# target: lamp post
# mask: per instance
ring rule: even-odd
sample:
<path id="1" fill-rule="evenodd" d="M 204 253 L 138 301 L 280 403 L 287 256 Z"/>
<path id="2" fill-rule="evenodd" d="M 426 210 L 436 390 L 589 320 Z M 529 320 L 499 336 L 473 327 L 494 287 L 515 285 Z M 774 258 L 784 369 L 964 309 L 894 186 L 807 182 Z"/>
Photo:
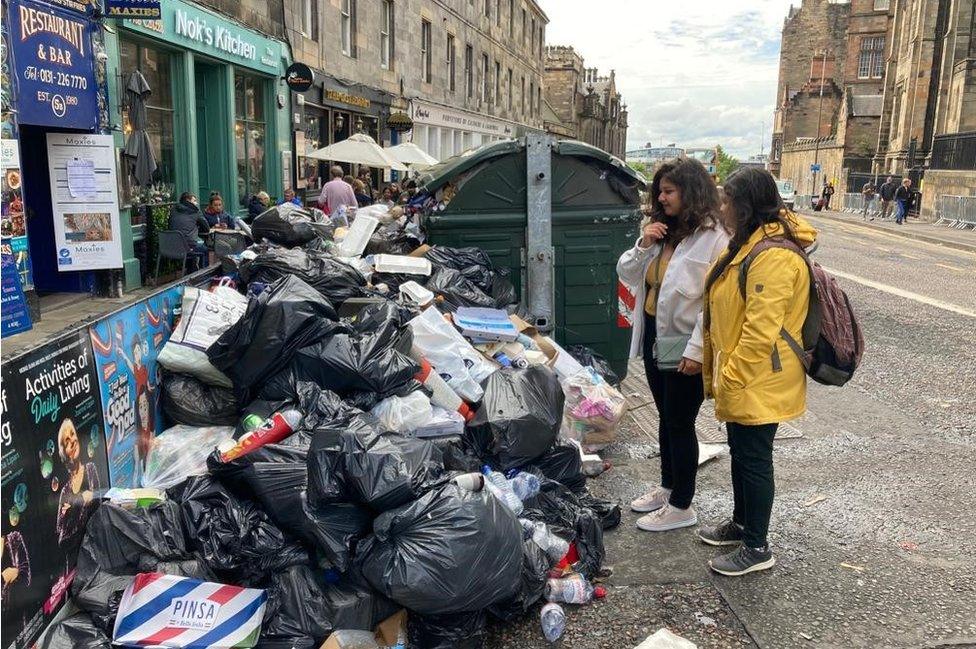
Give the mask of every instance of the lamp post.
<path id="1" fill-rule="evenodd" d="M 824 48 L 823 53 L 819 94 L 818 120 L 817 129 L 815 140 L 815 155 L 812 172 L 812 183 L 811 196 L 815 196 L 817 192 L 817 167 L 819 160 L 819 155 L 820 133 L 822 121 L 823 100 L 826 68 L 827 48 Z"/>

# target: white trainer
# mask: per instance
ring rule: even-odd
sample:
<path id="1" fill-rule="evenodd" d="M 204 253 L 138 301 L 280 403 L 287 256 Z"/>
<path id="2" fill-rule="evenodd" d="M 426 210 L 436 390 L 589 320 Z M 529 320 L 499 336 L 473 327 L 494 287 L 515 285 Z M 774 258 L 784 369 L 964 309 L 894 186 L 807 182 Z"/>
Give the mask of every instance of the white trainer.
<path id="1" fill-rule="evenodd" d="M 660 509 L 666 505 L 670 496 L 671 490 L 658 486 L 646 494 L 638 498 L 631 502 L 631 509 L 636 512 L 643 513 L 653 512 Z"/>
<path id="2" fill-rule="evenodd" d="M 638 519 L 636 524 L 639 529 L 652 532 L 659 532 L 677 529 L 696 525 L 698 521 L 696 512 L 692 507 L 681 509 L 666 504 L 659 509 Z"/>

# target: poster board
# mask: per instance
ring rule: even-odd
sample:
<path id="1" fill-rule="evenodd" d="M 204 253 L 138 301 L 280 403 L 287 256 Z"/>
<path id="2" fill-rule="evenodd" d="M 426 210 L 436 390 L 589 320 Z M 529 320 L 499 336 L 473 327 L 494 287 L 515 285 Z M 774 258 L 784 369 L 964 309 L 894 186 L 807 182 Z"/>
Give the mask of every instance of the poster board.
<path id="1" fill-rule="evenodd" d="M 86 329 L 53 342 L 3 365 L 0 404 L 2 411 L 2 498 L 3 534 L 2 538 L 3 600 L 2 646 L 18 649 L 30 647 L 67 599 L 78 551 L 88 519 L 96 504 L 94 493 L 108 487 L 108 472 L 100 398 L 91 344 Z"/>
<path id="2" fill-rule="evenodd" d="M 0 235 L 2 235 L 3 253 L 12 255 L 19 277 L 20 285 L 23 290 L 29 290 L 34 287 L 30 260 L 24 204 L 18 139 L 5 135 L 0 141 L 0 207 Z"/>
<path id="3" fill-rule="evenodd" d="M 114 141 L 111 135 L 47 133 L 47 144 L 58 269 L 63 272 L 70 271 L 122 268 L 122 258 L 117 175 Z"/>
<path id="4" fill-rule="evenodd" d="M 164 429 L 160 398 L 160 375 L 157 360 L 159 352 L 170 337 L 173 327 L 173 309 L 181 304 L 183 287 L 178 285 L 98 322 L 89 327 L 105 422 L 105 438 L 112 486 L 124 488 L 141 486 L 143 465 L 152 439 Z"/>

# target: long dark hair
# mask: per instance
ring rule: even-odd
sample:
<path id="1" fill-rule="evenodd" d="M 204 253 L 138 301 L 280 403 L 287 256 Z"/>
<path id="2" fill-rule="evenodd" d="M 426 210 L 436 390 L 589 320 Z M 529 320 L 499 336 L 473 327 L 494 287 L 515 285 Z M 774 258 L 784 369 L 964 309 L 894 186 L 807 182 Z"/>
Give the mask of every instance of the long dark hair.
<path id="1" fill-rule="evenodd" d="M 721 275 L 738 252 L 758 228 L 774 223 L 780 223 L 785 237 L 796 242 L 794 231 L 787 218 L 787 211 L 780 195 L 774 178 L 768 171 L 754 167 L 747 167 L 734 171 L 723 185 L 723 189 L 727 206 L 734 218 L 734 224 L 728 250 L 711 271 L 706 281 L 706 290 Z"/>
<path id="2" fill-rule="evenodd" d="M 653 176 L 650 193 L 651 219 L 664 222 L 669 226 L 665 242 L 675 245 L 700 227 L 714 227 L 720 224 L 719 212 L 721 203 L 716 185 L 703 165 L 693 158 L 680 157 L 660 165 Z M 664 212 L 658 198 L 661 191 L 660 184 L 666 180 L 676 186 L 681 193 L 682 211 L 677 217 L 668 217 Z"/>

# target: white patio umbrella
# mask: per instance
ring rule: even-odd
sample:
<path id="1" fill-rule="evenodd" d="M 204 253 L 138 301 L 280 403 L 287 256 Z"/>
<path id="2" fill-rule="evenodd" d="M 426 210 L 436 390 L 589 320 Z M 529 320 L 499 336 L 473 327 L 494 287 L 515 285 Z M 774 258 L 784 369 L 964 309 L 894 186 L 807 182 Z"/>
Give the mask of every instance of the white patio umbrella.
<path id="1" fill-rule="evenodd" d="M 361 133 L 357 133 L 344 140 L 317 150 L 306 156 L 315 159 L 366 165 L 379 168 L 389 168 L 400 171 L 406 171 L 407 167 L 402 164 L 390 155 L 369 136 Z"/>
<path id="2" fill-rule="evenodd" d="M 386 152 L 405 165 L 409 166 L 413 170 L 419 170 L 433 165 L 439 162 L 436 158 L 428 154 L 416 144 L 412 142 L 405 142 L 386 149 Z"/>

